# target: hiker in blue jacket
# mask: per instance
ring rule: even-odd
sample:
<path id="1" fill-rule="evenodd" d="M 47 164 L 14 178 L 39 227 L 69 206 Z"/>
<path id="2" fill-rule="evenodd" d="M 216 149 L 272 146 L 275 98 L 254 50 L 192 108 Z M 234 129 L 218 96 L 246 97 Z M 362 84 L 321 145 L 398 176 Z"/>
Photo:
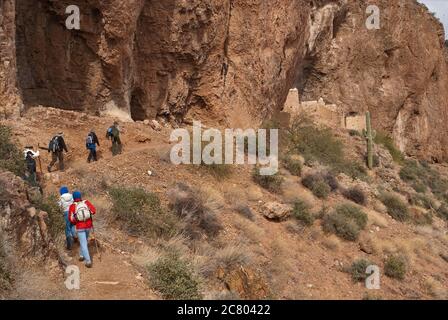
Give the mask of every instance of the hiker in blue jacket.
<path id="1" fill-rule="evenodd" d="M 89 151 L 89 155 L 87 161 L 89 163 L 92 161 L 97 161 L 97 154 L 96 149 L 97 145 L 100 146 L 98 138 L 96 134 L 93 129 L 89 132 L 89 133 L 86 140 L 86 147 Z"/>

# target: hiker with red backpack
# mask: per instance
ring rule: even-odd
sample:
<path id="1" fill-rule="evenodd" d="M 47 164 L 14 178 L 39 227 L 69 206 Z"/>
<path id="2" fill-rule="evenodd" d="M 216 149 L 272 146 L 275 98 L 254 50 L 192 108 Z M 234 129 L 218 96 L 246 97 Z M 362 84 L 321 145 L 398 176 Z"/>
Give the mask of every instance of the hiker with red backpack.
<path id="1" fill-rule="evenodd" d="M 80 245 L 80 254 L 79 261 L 85 261 L 86 267 L 91 268 L 92 266 L 92 261 L 89 253 L 88 246 L 88 241 L 89 235 L 93 227 L 93 222 L 92 217 L 96 212 L 96 208 L 87 200 L 82 200 L 81 192 L 76 191 L 73 193 L 74 203 L 70 206 L 69 213 L 69 219 L 71 223 L 75 225 Z"/>
<path id="2" fill-rule="evenodd" d="M 100 146 L 98 138 L 96 134 L 93 129 L 89 132 L 89 133 L 86 140 L 86 147 L 89 151 L 89 155 L 87 161 L 89 163 L 92 161 L 97 161 L 97 154 L 96 149 L 97 145 L 98 147 Z"/>

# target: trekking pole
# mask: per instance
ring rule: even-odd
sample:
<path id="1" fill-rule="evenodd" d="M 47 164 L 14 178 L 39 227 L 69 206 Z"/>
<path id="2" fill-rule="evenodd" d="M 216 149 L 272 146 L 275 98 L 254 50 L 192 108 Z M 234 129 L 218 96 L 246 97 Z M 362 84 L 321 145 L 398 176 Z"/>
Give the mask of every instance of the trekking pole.
<path id="1" fill-rule="evenodd" d="M 43 176 L 43 173 L 41 161 L 40 156 L 37 157 L 40 171 Z"/>

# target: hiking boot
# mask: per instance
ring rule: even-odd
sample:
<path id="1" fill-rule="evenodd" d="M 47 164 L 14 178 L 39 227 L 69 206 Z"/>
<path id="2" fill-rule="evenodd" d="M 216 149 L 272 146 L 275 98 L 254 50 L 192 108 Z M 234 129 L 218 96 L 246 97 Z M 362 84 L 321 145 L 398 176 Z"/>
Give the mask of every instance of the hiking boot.
<path id="1" fill-rule="evenodd" d="M 90 263 L 86 263 L 85 266 L 88 268 L 92 268 L 93 265 L 91 261 Z"/>
<path id="2" fill-rule="evenodd" d="M 81 256 L 80 258 L 79 256 L 79 261 L 82 262 L 86 259 L 85 258 Z"/>
<path id="3" fill-rule="evenodd" d="M 72 237 L 68 237 L 66 240 L 66 246 L 67 250 L 72 250 L 73 244 L 74 241 Z"/>

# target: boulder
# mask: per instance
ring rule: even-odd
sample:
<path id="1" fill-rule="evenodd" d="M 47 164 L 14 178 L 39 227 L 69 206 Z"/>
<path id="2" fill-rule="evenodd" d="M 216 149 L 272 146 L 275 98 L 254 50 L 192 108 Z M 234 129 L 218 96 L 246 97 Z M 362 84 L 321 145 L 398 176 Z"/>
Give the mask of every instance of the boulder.
<path id="1" fill-rule="evenodd" d="M 288 205 L 283 204 L 276 202 L 269 202 L 264 204 L 262 208 L 262 212 L 263 216 L 269 219 L 274 220 L 283 220 L 287 219 L 290 215 L 292 211 L 292 207 Z"/>

